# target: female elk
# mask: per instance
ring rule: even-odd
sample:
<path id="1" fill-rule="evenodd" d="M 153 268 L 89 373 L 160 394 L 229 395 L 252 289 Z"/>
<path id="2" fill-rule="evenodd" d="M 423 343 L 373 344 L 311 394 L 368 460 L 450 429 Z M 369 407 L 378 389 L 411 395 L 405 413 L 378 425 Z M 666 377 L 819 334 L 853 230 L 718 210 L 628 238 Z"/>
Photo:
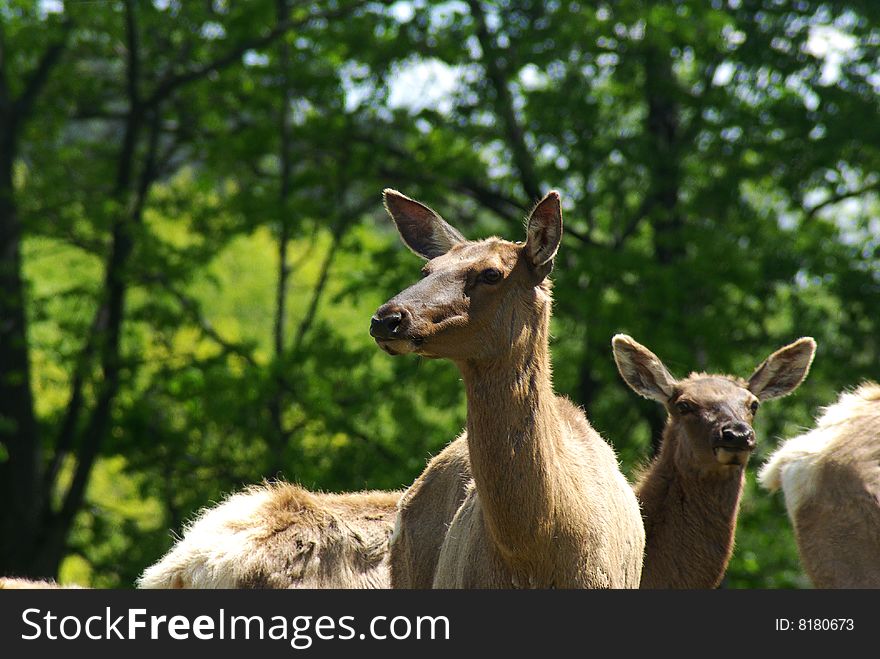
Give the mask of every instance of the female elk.
<path id="1" fill-rule="evenodd" d="M 429 261 L 423 269 L 424 278 L 382 306 L 372 320 L 371 331 L 380 347 L 391 355 L 412 354 L 453 360 L 463 377 L 468 402 L 466 436 L 473 486 L 468 489 L 442 541 L 434 587 L 563 587 L 637 587 L 641 572 L 644 532 L 636 498 L 620 471 L 614 451 L 590 425 L 581 409 L 553 393 L 548 341 L 551 300 L 549 276 L 563 232 L 559 193 L 551 192 L 538 203 L 529 217 L 526 243 L 513 243 L 497 238 L 470 242 L 429 208 L 393 190 L 385 190 L 386 206 L 407 246 Z"/>

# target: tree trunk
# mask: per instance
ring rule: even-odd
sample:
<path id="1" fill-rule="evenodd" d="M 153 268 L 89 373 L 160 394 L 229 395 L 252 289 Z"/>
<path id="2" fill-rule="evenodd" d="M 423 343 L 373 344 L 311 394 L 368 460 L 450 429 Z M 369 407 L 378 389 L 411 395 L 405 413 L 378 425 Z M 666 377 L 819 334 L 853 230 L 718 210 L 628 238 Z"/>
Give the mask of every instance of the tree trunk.
<path id="1" fill-rule="evenodd" d="M 654 209 L 655 248 L 658 262 L 664 265 L 670 265 L 683 258 L 684 248 L 681 233 L 685 221 L 678 206 L 681 183 L 681 167 L 679 149 L 679 131 L 678 104 L 674 97 L 676 83 L 669 54 L 656 48 L 648 47 L 645 58 L 645 90 L 648 109 L 645 128 L 652 157 L 651 185 L 648 194 L 653 197 L 650 207 Z"/>
<path id="2" fill-rule="evenodd" d="M 0 574 L 28 574 L 27 564 L 35 543 L 38 514 L 43 500 L 40 489 L 41 449 L 39 430 L 35 419 L 30 377 L 24 287 L 21 272 L 21 248 L 22 232 L 16 209 L 13 185 L 13 167 L 16 155 L 15 127 L 11 109 L 3 108 L 0 117 L 0 443 L 7 454 L 0 457 L 0 495 L 4 504 L 0 507 Z"/>
<path id="3" fill-rule="evenodd" d="M 291 133 L 289 114 L 292 95 L 289 65 L 289 46 L 282 37 L 278 45 L 278 64 L 281 75 L 280 106 L 278 116 L 280 170 L 279 175 L 278 218 L 279 225 L 278 246 L 279 261 L 276 294 L 276 303 L 273 338 L 274 346 L 274 373 L 273 392 L 268 404 L 271 430 L 272 458 L 268 473 L 271 478 L 285 469 L 283 458 L 290 436 L 284 426 L 284 408 L 287 398 L 284 375 L 286 348 L 285 330 L 287 317 L 286 304 L 290 271 L 288 260 L 288 245 L 291 238 L 291 223 L 289 215 L 289 202 L 291 191 Z M 286 21 L 289 13 L 288 0 L 276 0 L 277 21 L 279 25 Z"/>
<path id="4" fill-rule="evenodd" d="M 59 38 L 49 44 L 28 76 L 18 97 L 13 97 L 8 84 L 8 51 L 0 23 L 0 496 L 3 504 L 0 508 L 0 573 L 33 576 L 28 567 L 38 539 L 39 516 L 46 500 L 42 488 L 42 443 L 34 409 L 31 381 L 21 249 L 22 229 L 16 207 L 13 174 L 18 151 L 18 137 L 38 97 L 65 48 L 70 26 L 66 21 Z"/>
<path id="5" fill-rule="evenodd" d="M 647 193 L 649 197 L 644 206 L 651 209 L 654 232 L 654 245 L 656 262 L 663 268 L 675 268 L 685 255 L 684 241 L 682 236 L 685 220 L 679 205 L 681 173 L 679 133 L 679 111 L 675 95 L 676 82 L 669 53 L 649 45 L 645 52 L 645 89 L 647 109 L 645 128 L 651 156 L 649 160 L 652 164 L 650 187 Z M 651 429 L 652 456 L 656 456 L 660 447 L 665 420 L 663 412 L 658 406 L 654 406 L 653 412 L 646 417 Z M 673 291 L 673 298 L 661 301 L 661 309 L 677 318 L 687 313 Z M 674 317 L 658 318 L 658 323 L 662 326 L 675 322 Z"/>
<path id="6" fill-rule="evenodd" d="M 134 248 L 133 227 L 140 223 L 144 202 L 154 175 L 159 126 L 159 108 L 154 108 L 149 115 L 152 120 L 152 133 L 149 147 L 136 187 L 135 166 L 140 138 L 147 115 L 141 102 L 139 90 L 140 78 L 139 41 L 134 4 L 129 0 L 125 4 L 127 47 L 127 93 L 129 105 L 123 140 L 119 154 L 113 192 L 119 211 L 113 227 L 111 249 L 105 272 L 103 299 L 92 326 L 95 335 L 83 349 L 89 352 L 94 345 L 98 350 L 102 380 L 97 386 L 97 400 L 81 433 L 75 423 L 68 429 L 74 436 L 58 438 L 61 445 L 78 446 L 74 476 L 59 510 L 44 509 L 40 541 L 32 556 L 32 572 L 41 575 L 55 576 L 67 548 L 67 540 L 76 515 L 82 506 L 91 472 L 110 427 L 113 405 L 118 391 L 121 366 L 120 343 L 128 281 L 128 264 Z M 69 406 L 82 401 L 74 389 Z M 84 353 L 83 360 L 88 361 L 91 356 Z M 57 483 L 47 483 L 48 488 L 54 488 Z"/>

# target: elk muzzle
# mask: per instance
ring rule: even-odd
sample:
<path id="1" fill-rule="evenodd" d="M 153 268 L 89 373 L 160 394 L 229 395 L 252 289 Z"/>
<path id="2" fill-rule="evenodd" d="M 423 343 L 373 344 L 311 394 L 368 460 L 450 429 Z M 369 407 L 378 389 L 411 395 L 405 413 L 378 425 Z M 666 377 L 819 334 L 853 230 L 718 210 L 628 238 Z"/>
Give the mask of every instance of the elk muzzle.
<path id="1" fill-rule="evenodd" d="M 752 427 L 742 422 L 735 422 L 723 426 L 716 435 L 712 443 L 713 451 L 717 460 L 721 463 L 727 465 L 744 465 L 756 445 L 755 434 Z"/>
<path id="2" fill-rule="evenodd" d="M 404 317 L 400 311 L 394 311 L 383 314 L 376 314 L 371 318 L 370 331 L 370 335 L 376 339 L 391 340 L 400 338 L 399 334 Z"/>
<path id="3" fill-rule="evenodd" d="M 411 335 L 412 317 L 405 307 L 391 303 L 387 303 L 378 309 L 375 315 L 371 318 L 370 327 L 370 334 L 381 348 L 391 355 L 400 355 L 411 351 L 420 344 L 419 340 Z"/>

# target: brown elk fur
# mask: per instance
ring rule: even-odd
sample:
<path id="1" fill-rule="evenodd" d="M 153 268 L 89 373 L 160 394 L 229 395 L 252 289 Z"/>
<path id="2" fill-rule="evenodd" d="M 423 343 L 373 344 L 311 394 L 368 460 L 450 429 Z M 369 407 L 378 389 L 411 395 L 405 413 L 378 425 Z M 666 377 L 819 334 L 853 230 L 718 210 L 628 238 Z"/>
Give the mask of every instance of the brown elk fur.
<path id="1" fill-rule="evenodd" d="M 443 540 L 450 523 L 473 485 L 470 469 L 466 436 L 462 435 L 450 444 L 429 462 L 426 468 L 400 500 L 398 515 L 389 550 L 389 560 L 392 588 L 427 589 L 432 587 Z"/>
<path id="2" fill-rule="evenodd" d="M 689 441 L 684 429 L 670 418 L 665 428 L 659 454 L 637 478 L 635 489 L 642 507 L 646 536 L 646 555 L 641 584 L 641 588 L 716 588 L 722 580 L 733 551 L 736 522 L 746 470 L 738 466 L 705 471 L 677 464 L 678 446 Z"/>
<path id="3" fill-rule="evenodd" d="M 428 208 L 389 189 L 385 203 L 407 245 L 430 260 L 423 279 L 381 307 L 370 326 L 380 346 L 391 354 L 415 353 L 454 360 L 463 377 L 468 403 L 466 434 L 473 482 L 444 535 L 434 579 L 434 587 L 623 588 L 639 585 L 645 532 L 635 496 L 621 473 L 613 450 L 590 425 L 581 409 L 553 393 L 548 341 L 551 298 L 548 277 L 561 236 L 562 224 L 558 193 L 550 193 L 535 207 L 529 219 L 526 244 L 512 243 L 496 238 L 478 242 L 468 242 Z M 445 502 L 457 498 L 460 485 L 454 482 Z"/>
<path id="4" fill-rule="evenodd" d="M 824 410 L 811 431 L 788 440 L 771 456 L 759 474 L 760 483 L 771 490 L 782 488 L 789 516 L 793 524 L 802 565 L 813 584 L 819 588 L 880 588 L 880 385 L 868 381 L 852 392 L 843 393 L 835 403 Z"/>
<path id="5" fill-rule="evenodd" d="M 386 556 L 388 538 L 392 531 L 400 492 L 362 492 L 346 494 L 314 493 L 289 483 L 274 483 L 248 489 L 232 495 L 216 507 L 204 510 L 170 551 L 158 563 L 145 570 L 137 585 L 142 588 L 386 588 L 390 585 Z"/>
<path id="6" fill-rule="evenodd" d="M 638 478 L 635 489 L 642 507 L 646 536 L 646 548 L 641 588 L 716 588 L 722 580 L 733 551 L 736 522 L 748 458 L 756 444 L 752 423 L 759 401 L 786 395 L 795 389 L 807 375 L 815 350 L 815 342 L 807 337 L 779 350 L 762 363 L 748 381 L 729 376 L 695 373 L 680 381 L 674 379 L 657 356 L 626 335 L 617 335 L 613 341 L 615 358 L 624 380 L 639 394 L 662 403 L 669 413 L 659 453 Z"/>

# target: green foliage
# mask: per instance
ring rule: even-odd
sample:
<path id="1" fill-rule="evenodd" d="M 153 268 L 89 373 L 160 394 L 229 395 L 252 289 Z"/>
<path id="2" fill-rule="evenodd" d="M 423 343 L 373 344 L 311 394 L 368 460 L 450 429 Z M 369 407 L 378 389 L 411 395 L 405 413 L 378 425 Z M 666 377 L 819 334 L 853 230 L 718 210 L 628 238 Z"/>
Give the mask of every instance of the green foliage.
<path id="1" fill-rule="evenodd" d="M 48 44 L 66 24 L 72 36 L 18 137 L 14 192 L 21 215 L 32 385 L 46 463 L 58 452 L 78 372 L 86 408 L 95 409 L 108 379 L 88 346 L 102 340 L 100 320 L 120 225 L 131 235 L 132 250 L 116 275 L 125 283 L 117 393 L 87 492 L 67 541 L 61 578 L 123 588 L 163 552 L 195 511 L 241 486 L 281 475 L 315 489 L 401 488 L 409 484 L 432 454 L 460 432 L 466 410 L 458 375 L 451 363 L 389 357 L 376 349 L 366 330 L 371 315 L 382 302 L 418 277 L 419 260 L 402 247 L 380 206 L 380 191 L 392 186 L 429 203 L 471 238 L 495 234 L 522 240 L 521 219 L 537 190 L 561 190 L 567 231 L 555 268 L 553 347 L 556 387 L 586 407 L 594 424 L 614 444 L 629 475 L 647 459 L 664 417 L 658 405 L 636 398 L 619 379 L 611 356 L 610 337 L 623 330 L 650 347 L 680 376 L 697 369 L 746 375 L 775 348 L 804 334 L 816 337 L 820 348 L 810 378 L 794 396 L 761 408 L 757 465 L 780 439 L 794 434 L 843 388 L 879 376 L 880 272 L 878 74 L 880 5 L 861 2 L 675 0 L 603 2 L 310 2 L 241 2 L 67 3 L 66 13 L 45 15 L 24 1 L 0 6 L 1 61 L 14 96 Z M 806 587 L 782 500 L 756 488 L 751 467 L 728 584 L 733 587 Z M 449 94 L 404 86 L 429 65 L 455 83 Z M 51 499 L 59 501 L 80 453 L 76 444 Z M 294 26 L 270 36 L 286 15 Z M 126 152 L 132 117 L 141 121 Z M 138 82 L 131 85 L 133 51 Z"/>

